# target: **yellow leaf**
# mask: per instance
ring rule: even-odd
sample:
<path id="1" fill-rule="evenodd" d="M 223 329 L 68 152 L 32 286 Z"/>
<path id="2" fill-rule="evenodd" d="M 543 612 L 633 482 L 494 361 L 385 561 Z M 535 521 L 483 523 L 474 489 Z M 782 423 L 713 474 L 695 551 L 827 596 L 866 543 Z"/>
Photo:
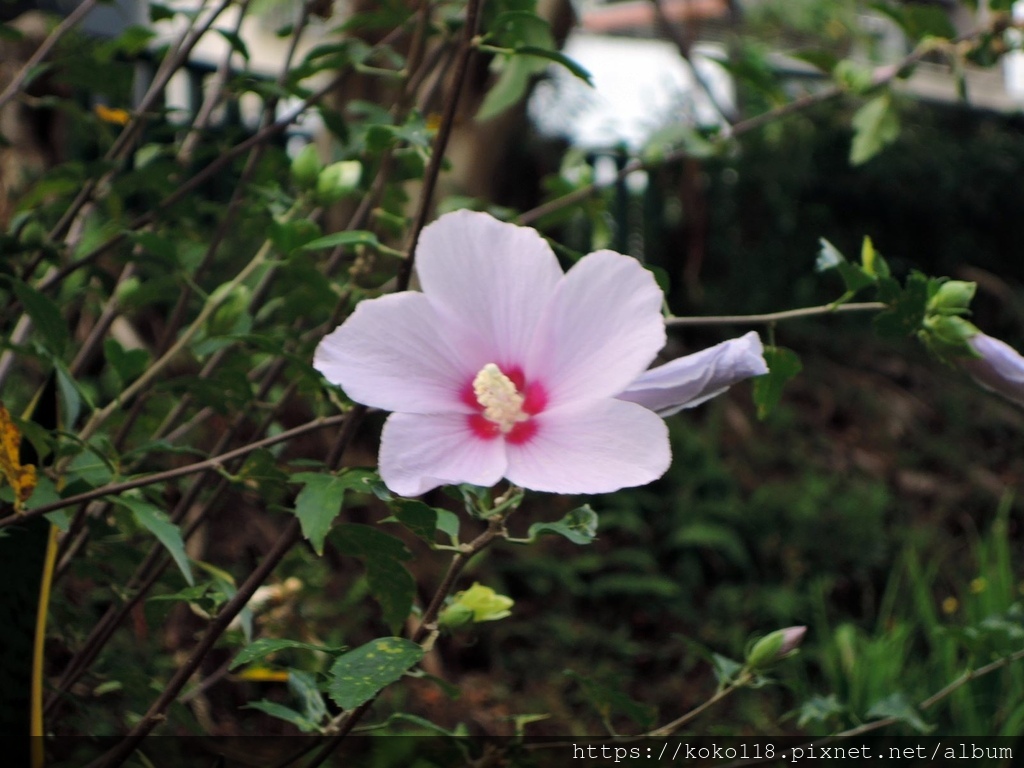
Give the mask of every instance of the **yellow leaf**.
<path id="1" fill-rule="evenodd" d="M 288 682 L 289 674 L 287 671 L 279 670 L 273 670 L 265 667 L 255 666 L 246 669 L 234 676 L 237 679 L 259 682 Z"/>
<path id="2" fill-rule="evenodd" d="M 32 495 L 37 483 L 36 470 L 33 465 L 21 465 L 19 455 L 21 440 L 21 433 L 13 422 L 7 409 L 0 402 L 0 473 L 14 489 L 14 505 L 16 511 L 21 511 L 23 503 Z"/>
<path id="3" fill-rule="evenodd" d="M 98 103 L 94 108 L 94 110 L 99 119 L 105 122 L 122 126 L 127 125 L 131 118 L 130 113 L 123 109 L 117 108 L 112 108 Z"/>

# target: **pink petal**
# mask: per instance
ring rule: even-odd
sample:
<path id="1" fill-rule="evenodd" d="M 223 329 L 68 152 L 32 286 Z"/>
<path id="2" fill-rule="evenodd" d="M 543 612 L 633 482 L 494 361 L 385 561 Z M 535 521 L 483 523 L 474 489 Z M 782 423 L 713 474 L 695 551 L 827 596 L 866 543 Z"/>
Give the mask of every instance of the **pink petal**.
<path id="1" fill-rule="evenodd" d="M 665 342 L 665 329 L 660 311 L 664 296 L 652 276 L 635 259 L 609 251 L 601 251 L 583 257 L 565 276 L 559 284 L 538 325 L 526 366 L 527 379 L 541 381 L 548 393 L 550 408 L 564 403 L 590 401 L 615 395 L 625 389 L 648 365 Z"/>
<path id="2" fill-rule="evenodd" d="M 461 414 L 432 415 L 393 413 L 387 420 L 382 434 L 379 458 L 379 471 L 384 482 L 394 493 L 404 496 L 417 496 L 441 485 L 467 483 L 482 486 L 493 486 L 502 478 L 507 466 L 504 440 L 497 438 L 487 440 L 475 437 L 468 424 L 468 416 Z"/>
<path id="3" fill-rule="evenodd" d="M 734 384 L 747 378 L 768 373 L 768 369 L 763 357 L 763 346 L 757 333 L 752 331 L 739 338 L 726 341 L 697 353 L 685 356 L 646 371 L 623 392 L 618 395 L 619 399 L 637 403 L 665 417 L 684 409 L 696 406 L 722 393 Z"/>
<path id="4" fill-rule="evenodd" d="M 979 332 L 969 340 L 971 347 L 979 354 L 981 358 L 965 358 L 962 364 L 980 385 L 1020 405 L 1024 405 L 1024 358 L 1014 348 L 999 340 Z"/>
<path id="5" fill-rule="evenodd" d="M 452 342 L 472 356 L 478 369 L 490 361 L 504 367 L 522 366 L 528 345 L 539 317 L 563 273 L 549 245 L 535 230 L 502 222 L 484 213 L 460 210 L 445 215 L 423 230 L 417 249 L 417 272 L 423 290 L 440 314 L 451 315 L 460 334 Z"/>
<path id="6" fill-rule="evenodd" d="M 460 391 L 476 372 L 449 344 L 450 334 L 446 323 L 441 319 L 423 293 L 406 292 L 361 302 L 346 321 L 320 342 L 314 354 L 314 365 L 330 382 L 341 386 L 349 397 L 360 403 L 388 410 L 413 413 L 456 412 L 469 413 L 471 409 L 460 401 Z"/>
<path id="7" fill-rule="evenodd" d="M 622 488 L 646 484 L 660 477 L 668 468 L 671 458 L 667 427 L 655 413 L 635 404 L 609 399 L 578 406 L 569 406 L 547 411 L 535 417 L 537 432 L 524 443 L 507 445 L 509 467 L 505 475 L 511 482 L 528 489 L 559 493 L 608 493 Z"/>

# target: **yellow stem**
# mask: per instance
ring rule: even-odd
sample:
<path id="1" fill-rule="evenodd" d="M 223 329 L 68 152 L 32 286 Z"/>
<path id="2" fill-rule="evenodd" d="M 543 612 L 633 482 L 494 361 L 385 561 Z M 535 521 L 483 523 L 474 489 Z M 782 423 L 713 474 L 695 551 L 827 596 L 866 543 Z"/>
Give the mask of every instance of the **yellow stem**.
<path id="1" fill-rule="evenodd" d="M 47 617 L 57 550 L 57 527 L 51 524 L 49 532 L 42 574 L 37 613 L 34 642 L 30 700 L 31 768 L 42 768 L 45 762 L 44 749 L 43 697 L 44 651 Z"/>

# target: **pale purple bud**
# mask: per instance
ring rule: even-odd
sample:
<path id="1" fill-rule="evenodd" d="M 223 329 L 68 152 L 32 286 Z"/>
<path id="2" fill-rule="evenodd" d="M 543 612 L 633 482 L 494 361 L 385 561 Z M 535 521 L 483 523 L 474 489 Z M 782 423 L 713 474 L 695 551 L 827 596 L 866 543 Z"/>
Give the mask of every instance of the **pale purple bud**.
<path id="1" fill-rule="evenodd" d="M 781 630 L 783 637 L 783 641 L 778 651 L 778 654 L 780 658 L 789 654 L 798 648 L 802 642 L 807 630 L 807 626 L 792 626 Z"/>
<path id="2" fill-rule="evenodd" d="M 964 358 L 961 363 L 978 384 L 1024 407 L 1024 358 L 1014 348 L 999 340 L 979 332 L 968 340 L 968 344 L 980 356 L 976 358 Z"/>

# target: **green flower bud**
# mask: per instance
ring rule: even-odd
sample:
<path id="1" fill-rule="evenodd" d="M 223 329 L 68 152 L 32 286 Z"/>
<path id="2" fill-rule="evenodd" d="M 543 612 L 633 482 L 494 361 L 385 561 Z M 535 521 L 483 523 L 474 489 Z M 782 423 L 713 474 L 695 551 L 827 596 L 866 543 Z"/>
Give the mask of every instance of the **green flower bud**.
<path id="1" fill-rule="evenodd" d="M 976 283 L 971 282 L 951 280 L 942 284 L 928 302 L 927 309 L 929 313 L 946 314 L 958 314 L 968 309 L 976 291 Z"/>
<path id="2" fill-rule="evenodd" d="M 439 625 L 449 628 L 455 628 L 472 622 L 476 623 L 501 619 L 511 615 L 510 609 L 514 603 L 511 598 L 498 594 L 492 589 L 475 582 L 470 588 L 456 594 L 439 617 Z"/>
<path id="3" fill-rule="evenodd" d="M 346 195 L 354 191 L 360 179 L 362 168 L 359 161 L 340 161 L 327 166 L 319 173 L 316 185 L 316 200 L 319 204 L 326 205 L 336 202 Z"/>
<path id="4" fill-rule="evenodd" d="M 747 655 L 746 664 L 749 669 L 761 669 L 769 666 L 795 652 L 801 643 L 806 632 L 806 626 L 794 626 L 775 631 L 757 641 Z"/>
<path id="5" fill-rule="evenodd" d="M 968 348 L 968 340 L 979 332 L 976 326 L 963 318 L 953 315 L 945 315 L 937 314 L 926 317 L 923 324 L 926 342 L 953 349 Z"/>
<path id="6" fill-rule="evenodd" d="M 473 612 L 471 608 L 457 603 L 453 603 L 442 610 L 438 618 L 438 623 L 439 627 L 449 630 L 457 629 L 469 624 L 473 621 Z"/>
<path id="7" fill-rule="evenodd" d="M 237 285 L 223 284 L 212 293 L 209 300 L 218 305 L 208 320 L 206 331 L 209 336 L 217 336 L 231 333 L 236 330 L 239 320 L 246 315 L 252 298 L 250 289 L 244 285 Z"/>
<path id="8" fill-rule="evenodd" d="M 311 189 L 317 186 L 319 177 L 323 168 L 316 147 L 309 143 L 292 159 L 291 168 L 292 178 L 301 189 Z"/>

